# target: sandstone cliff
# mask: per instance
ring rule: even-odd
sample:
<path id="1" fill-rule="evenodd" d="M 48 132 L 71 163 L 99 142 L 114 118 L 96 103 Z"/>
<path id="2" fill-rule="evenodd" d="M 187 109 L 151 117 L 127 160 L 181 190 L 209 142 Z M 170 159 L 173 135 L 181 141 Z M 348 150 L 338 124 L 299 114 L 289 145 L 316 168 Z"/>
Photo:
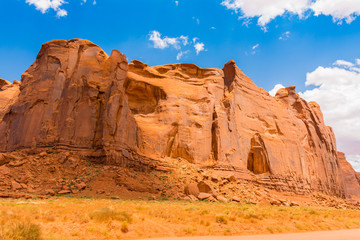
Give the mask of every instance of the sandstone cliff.
<path id="1" fill-rule="evenodd" d="M 345 154 L 342 152 L 338 152 L 338 157 L 341 169 L 343 173 L 345 184 L 344 186 L 345 188 L 346 199 L 347 197 L 349 199 L 360 200 L 360 195 L 359 186 L 360 182 L 358 177 L 358 173 L 354 170 L 350 163 L 346 160 Z"/>
<path id="2" fill-rule="evenodd" d="M 160 165 L 166 163 L 168 159 L 180 158 L 205 168 L 234 172 L 236 176 L 276 189 L 304 194 L 317 191 L 342 197 L 359 196 L 360 188 L 348 174 L 347 162 L 338 157 L 334 133 L 331 128 L 325 125 L 320 108 L 315 102 L 308 103 L 295 92 L 295 86 L 279 90 L 274 98 L 264 90 L 256 86 L 236 65 L 234 61 L 227 62 L 223 69 L 203 69 L 191 64 L 174 64 L 151 67 L 138 61 L 128 63 L 124 55 L 115 50 L 109 56 L 95 44 L 85 40 L 74 39 L 69 41 L 55 40 L 44 44 L 32 66 L 22 75 L 21 84 L 1 83 L 0 102 L 4 103 L 0 109 L 0 151 L 9 152 L 24 148 L 47 147 L 77 151 L 91 160 L 98 163 L 138 167 L 145 164 Z"/>

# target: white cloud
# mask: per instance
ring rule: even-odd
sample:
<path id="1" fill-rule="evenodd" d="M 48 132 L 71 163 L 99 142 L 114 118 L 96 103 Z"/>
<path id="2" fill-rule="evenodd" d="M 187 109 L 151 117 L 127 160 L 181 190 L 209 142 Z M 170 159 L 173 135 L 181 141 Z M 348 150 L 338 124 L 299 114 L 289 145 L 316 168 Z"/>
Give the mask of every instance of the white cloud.
<path id="1" fill-rule="evenodd" d="M 149 40 L 152 41 L 153 41 L 154 47 L 155 48 L 164 49 L 170 47 L 168 46 L 172 46 L 176 49 L 180 49 L 179 44 L 179 40 L 177 40 L 181 37 L 177 38 L 172 38 L 166 37 L 162 38 L 160 33 L 159 32 L 154 30 L 150 33 L 150 37 Z"/>
<path id="2" fill-rule="evenodd" d="M 360 172 L 360 154 L 358 155 L 346 155 L 346 159 L 348 160 L 355 170 L 355 171 Z"/>
<path id="3" fill-rule="evenodd" d="M 260 44 L 255 44 L 257 45 L 251 46 L 252 47 L 248 50 L 250 51 L 245 51 L 245 55 L 248 56 L 249 54 L 254 55 L 257 53 L 257 49 L 259 48 Z"/>
<path id="4" fill-rule="evenodd" d="M 360 65 L 360 59 L 356 59 L 356 65 Z"/>
<path id="5" fill-rule="evenodd" d="M 224 0 L 221 4 L 230 9 L 236 12 L 241 12 L 241 18 L 245 18 L 247 19 L 257 17 L 258 19 L 258 24 L 263 27 L 276 17 L 282 15 L 286 13 L 290 13 L 298 15 L 301 17 L 308 8 L 311 0 L 257 0 Z"/>
<path id="6" fill-rule="evenodd" d="M 161 33 L 155 30 L 150 32 L 149 36 L 149 40 L 153 42 L 153 46 L 154 48 L 163 49 L 161 50 L 171 47 L 175 48 L 178 52 L 176 57 L 179 61 L 185 54 L 189 54 L 191 51 L 188 49 L 193 46 L 195 48 L 197 56 L 201 51 L 205 51 L 205 44 L 201 42 L 196 42 L 200 39 L 196 37 L 189 41 L 189 37 L 187 36 L 182 35 L 178 37 L 168 37 L 166 36 L 162 37 Z"/>
<path id="7" fill-rule="evenodd" d="M 315 16 L 324 15 L 330 16 L 333 18 L 334 22 L 341 23 L 342 23 L 344 19 L 347 23 L 351 23 L 356 17 L 360 15 L 360 1 L 358 0 L 318 0 L 312 4 L 311 8 L 314 12 Z"/>
<path id="8" fill-rule="evenodd" d="M 185 46 L 189 44 L 188 40 L 188 36 L 184 36 L 182 34 L 179 38 L 183 43 L 184 47 Z"/>
<path id="9" fill-rule="evenodd" d="M 216 30 L 216 28 L 214 27 L 209 28 L 212 30 Z"/>
<path id="10" fill-rule="evenodd" d="M 63 0 L 26 0 L 26 4 L 27 3 L 30 5 L 34 5 L 36 8 L 38 10 L 44 14 L 45 13 L 50 9 L 52 9 L 57 12 L 57 16 L 60 17 L 66 16 L 67 15 L 67 11 L 63 9 L 59 8 L 64 4 L 66 4 L 67 3 Z"/>
<path id="11" fill-rule="evenodd" d="M 67 16 L 67 11 L 62 9 L 61 9 L 57 11 L 57 17 L 62 17 Z"/>
<path id="12" fill-rule="evenodd" d="M 205 50 L 205 46 L 204 43 L 196 42 L 198 43 L 195 43 L 194 47 L 196 51 L 197 56 L 200 52 Z"/>
<path id="13" fill-rule="evenodd" d="M 334 63 L 344 63 L 333 67 L 319 67 L 314 71 L 307 74 L 305 86 L 315 86 L 314 89 L 305 91 L 304 93 L 300 93 L 301 96 L 308 101 L 314 101 L 320 104 L 326 123 L 334 128 L 338 145 L 338 149 L 350 155 L 360 155 L 360 99 L 359 95 L 360 91 L 360 73 L 352 68 L 348 68 L 349 63 L 344 65 L 345 62 L 338 61 Z"/>
<path id="14" fill-rule="evenodd" d="M 276 84 L 273 89 L 269 91 L 269 93 L 271 96 L 275 96 L 278 90 L 284 88 L 286 88 L 281 84 Z"/>
<path id="15" fill-rule="evenodd" d="M 338 60 L 334 62 L 333 65 L 335 65 L 345 67 L 353 67 L 354 65 L 353 63 L 343 60 Z"/>
<path id="16" fill-rule="evenodd" d="M 61 8 L 64 4 L 67 4 L 66 0 L 26 0 L 25 2 L 29 4 L 29 5 L 33 5 L 37 8 L 35 9 L 38 10 L 42 13 L 44 14 L 45 13 L 50 9 L 54 10 L 56 12 L 56 16 L 60 18 L 68 15 L 68 13 L 65 9 Z M 88 1 L 86 0 L 81 0 L 80 4 L 82 5 L 86 3 Z M 96 5 L 96 0 L 93 0 L 93 5 Z"/>
<path id="17" fill-rule="evenodd" d="M 290 36 L 291 32 L 289 31 L 287 31 L 283 33 L 279 38 L 279 40 L 286 40 L 290 38 Z"/>
<path id="18" fill-rule="evenodd" d="M 180 5 L 179 4 L 179 1 L 175 1 L 176 6 Z"/>
<path id="19" fill-rule="evenodd" d="M 235 11 L 235 13 L 240 13 L 240 18 L 245 19 L 245 23 L 248 23 L 249 19 L 254 18 L 258 18 L 258 24 L 264 28 L 270 21 L 279 16 L 282 16 L 286 14 L 291 14 L 296 15 L 302 18 L 306 12 L 310 12 L 317 16 L 324 15 L 333 17 L 334 22 L 342 23 L 344 19 L 347 23 L 351 23 L 356 17 L 360 15 L 360 4 L 359 0 L 270 0 L 223 0 L 221 4 L 228 9 Z"/>
<path id="20" fill-rule="evenodd" d="M 181 51 L 178 53 L 176 58 L 178 59 L 176 60 L 179 60 L 185 55 L 191 52 L 188 50 L 186 51 Z"/>

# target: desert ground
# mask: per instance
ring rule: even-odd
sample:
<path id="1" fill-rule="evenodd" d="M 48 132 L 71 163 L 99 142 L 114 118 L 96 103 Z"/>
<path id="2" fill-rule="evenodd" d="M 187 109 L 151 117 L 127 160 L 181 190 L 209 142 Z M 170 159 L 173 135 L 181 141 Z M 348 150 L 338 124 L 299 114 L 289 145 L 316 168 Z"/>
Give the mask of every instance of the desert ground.
<path id="1" fill-rule="evenodd" d="M 192 240 L 203 240 L 207 239 L 214 240 L 306 240 L 310 239 L 323 240 L 351 240 L 358 239 L 360 233 L 360 229 L 356 229 L 352 230 L 348 230 L 328 231 L 323 231 L 303 233 L 280 234 L 266 235 L 258 235 L 236 236 L 230 236 L 222 237 L 219 236 L 215 237 L 195 237 L 189 238 Z M 188 237 L 184 238 L 165 238 L 168 240 L 176 240 L 189 239 Z M 156 239 L 153 238 L 152 240 L 163 240 L 162 238 Z"/>
<path id="2" fill-rule="evenodd" d="M 52 240 L 79 239 L 135 239 L 206 236 L 235 236 L 261 234 L 277 234 L 348 229 L 360 229 L 360 210 L 338 209 L 326 207 L 294 207 L 258 205 L 239 203 L 225 203 L 201 201 L 184 201 L 167 199 L 151 200 L 128 200 L 61 197 L 54 197 L 47 199 L 0 199 L 0 239 L 27 239 L 31 240 L 46 239 Z M 354 233 L 349 230 L 348 234 Z"/>

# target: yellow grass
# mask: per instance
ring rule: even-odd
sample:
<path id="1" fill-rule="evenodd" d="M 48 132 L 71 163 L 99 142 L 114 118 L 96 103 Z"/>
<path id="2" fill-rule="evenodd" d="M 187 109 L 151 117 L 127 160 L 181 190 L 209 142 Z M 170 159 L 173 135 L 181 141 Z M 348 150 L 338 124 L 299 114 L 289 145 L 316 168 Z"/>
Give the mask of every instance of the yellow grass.
<path id="1" fill-rule="evenodd" d="M 123 239 L 176 236 L 215 235 L 235 235 L 269 233 L 279 233 L 324 230 L 332 230 L 356 228 L 360 228 L 360 210 L 338 210 L 330 208 L 310 207 L 284 207 L 252 205 L 229 203 L 191 202 L 170 200 L 166 201 L 115 200 L 103 199 L 55 198 L 46 200 L 20 200 L 4 199 L 0 200 L 0 239 L 36 240 L 41 239 L 57 240 L 74 239 Z"/>

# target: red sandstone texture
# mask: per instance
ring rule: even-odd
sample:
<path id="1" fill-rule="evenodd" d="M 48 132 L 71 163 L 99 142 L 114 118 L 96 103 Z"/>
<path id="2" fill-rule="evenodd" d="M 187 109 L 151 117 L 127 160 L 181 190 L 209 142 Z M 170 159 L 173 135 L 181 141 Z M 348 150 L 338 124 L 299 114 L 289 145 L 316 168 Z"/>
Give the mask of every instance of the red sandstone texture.
<path id="1" fill-rule="evenodd" d="M 262 88 L 256 86 L 236 65 L 234 61 L 227 62 L 223 69 L 203 69 L 191 64 L 173 64 L 151 67 L 138 61 L 127 62 L 126 56 L 115 49 L 109 56 L 99 47 L 87 40 L 75 39 L 69 41 L 55 40 L 44 44 L 35 61 L 22 76 L 21 82 L 8 83 L 0 78 L 0 152 L 7 153 L 28 149 L 53 149 L 72 152 L 93 163 L 139 169 L 149 166 L 164 170 L 174 168 L 173 160 L 184 160 L 202 169 L 211 169 L 220 173 L 231 173 L 236 178 L 276 190 L 304 194 L 319 192 L 338 197 L 352 199 L 360 199 L 360 186 L 355 172 L 342 154 L 338 154 L 335 137 L 331 128 L 325 125 L 322 113 L 318 104 L 304 101 L 295 91 L 295 87 L 280 89 L 274 98 Z"/>

